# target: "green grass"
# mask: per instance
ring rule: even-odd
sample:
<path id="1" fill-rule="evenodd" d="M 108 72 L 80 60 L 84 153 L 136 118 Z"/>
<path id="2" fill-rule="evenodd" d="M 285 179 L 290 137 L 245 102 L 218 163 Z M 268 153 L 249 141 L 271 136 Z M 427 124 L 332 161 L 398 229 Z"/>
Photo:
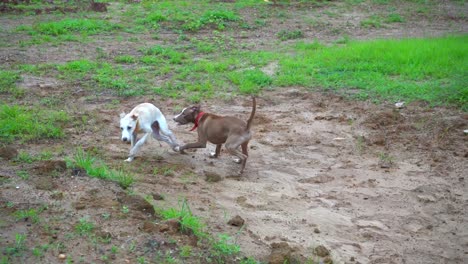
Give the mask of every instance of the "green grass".
<path id="1" fill-rule="evenodd" d="M 95 228 L 95 224 L 89 221 L 85 218 L 81 218 L 74 228 L 76 233 L 81 236 L 86 236 L 91 234 Z"/>
<path id="2" fill-rule="evenodd" d="M 27 250 L 26 243 L 26 234 L 21 234 L 17 233 L 16 235 L 15 233 L 15 241 L 13 245 L 5 248 L 5 252 L 7 255 L 14 256 L 20 256 Z"/>
<path id="3" fill-rule="evenodd" d="M 100 160 L 88 153 L 87 153 L 80 149 L 78 149 L 74 155 L 73 160 L 69 159 L 67 161 L 67 166 L 72 167 L 84 169 L 89 176 L 112 181 L 117 182 L 121 187 L 125 189 L 131 186 L 135 182 L 134 176 L 121 170 L 117 170 L 111 169 Z"/>
<path id="4" fill-rule="evenodd" d="M 40 213 L 45 209 L 41 208 L 40 208 L 37 210 L 33 208 L 32 209 L 24 210 L 20 210 L 15 212 L 14 214 L 17 221 L 24 220 L 24 221 L 29 220 L 33 223 L 37 223 L 40 221 L 39 214 Z"/>
<path id="5" fill-rule="evenodd" d="M 197 238 L 210 246 L 210 256 L 216 260 L 216 263 L 224 263 L 226 257 L 235 256 L 240 253 L 240 247 L 233 238 L 226 234 L 220 234 L 218 239 L 213 238 L 212 236 L 205 232 L 205 226 L 199 218 L 193 215 L 186 199 L 183 199 L 181 203 L 181 209 L 170 208 L 164 210 L 156 208 L 156 211 L 165 219 L 178 219 L 183 232 L 192 232 Z M 188 257 L 190 253 L 189 247 L 180 253 L 184 257 Z M 249 258 L 251 263 L 256 263 L 253 259 Z"/>
<path id="6" fill-rule="evenodd" d="M 18 82 L 21 78 L 20 79 L 20 75 L 18 72 L 12 71 L 0 70 L 0 94 L 3 93 L 13 93 L 18 90 L 17 89 L 16 82 Z"/>
<path id="7" fill-rule="evenodd" d="M 11 142 L 14 140 L 27 141 L 45 139 L 57 139 L 65 137 L 65 133 L 62 126 L 70 119 L 67 113 L 63 111 L 44 110 L 35 108 L 28 108 L 21 106 L 0 104 L 0 142 Z"/>
<path id="8" fill-rule="evenodd" d="M 20 26 L 17 30 L 21 31 L 25 31 L 32 35 L 59 36 L 63 35 L 67 35 L 77 33 L 84 35 L 92 35 L 111 32 L 123 27 L 120 25 L 103 20 L 90 18 L 66 18 L 58 21 L 44 22 L 37 23 L 32 26 Z"/>
<path id="9" fill-rule="evenodd" d="M 383 99 L 395 101 L 400 100 L 408 101 L 422 100 L 428 102 L 432 105 L 455 105 L 468 111 L 468 78 L 466 74 L 468 67 L 468 45 L 467 47 L 468 36 L 452 36 L 439 38 L 361 41 L 351 41 L 345 45 L 328 47 L 315 43 L 299 43 L 293 49 L 298 53 L 294 56 L 286 56 L 279 61 L 280 67 L 278 76 L 274 79 L 274 85 L 285 86 L 298 85 L 308 87 L 320 87 L 340 91 L 347 91 L 352 90 L 356 97 L 365 99 L 372 98 Z"/>
<path id="10" fill-rule="evenodd" d="M 297 39 L 303 38 L 303 32 L 299 30 L 292 30 L 294 31 L 286 30 L 282 30 L 277 33 L 277 37 L 282 41 Z"/>

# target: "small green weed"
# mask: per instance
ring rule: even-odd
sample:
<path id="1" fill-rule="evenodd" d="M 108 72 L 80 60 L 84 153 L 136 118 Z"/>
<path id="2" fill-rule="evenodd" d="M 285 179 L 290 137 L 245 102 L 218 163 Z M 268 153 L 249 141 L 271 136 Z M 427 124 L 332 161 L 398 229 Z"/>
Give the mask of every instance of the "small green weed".
<path id="1" fill-rule="evenodd" d="M 78 235 L 82 236 L 86 235 L 90 235 L 94 229 L 95 228 L 94 223 L 90 222 L 87 218 L 81 218 L 77 224 L 75 226 L 75 231 Z"/>
<path id="2" fill-rule="evenodd" d="M 16 172 L 18 176 L 24 180 L 28 180 L 30 176 L 28 172 L 23 170 L 18 171 Z"/>
<path id="3" fill-rule="evenodd" d="M 374 15 L 370 17 L 361 21 L 360 25 L 364 28 L 381 28 L 382 26 L 382 19 L 378 16 Z"/>
<path id="4" fill-rule="evenodd" d="M 292 30 L 294 31 L 286 30 L 282 30 L 277 33 L 277 37 L 282 41 L 290 40 L 295 39 L 303 38 L 304 36 L 302 31 L 298 30 Z"/>
<path id="5" fill-rule="evenodd" d="M 123 205 L 121 209 L 121 212 L 124 214 L 128 214 L 129 212 L 129 208 L 127 206 Z"/>
<path id="6" fill-rule="evenodd" d="M 189 231 L 193 232 L 197 236 L 203 237 L 207 235 L 203 231 L 203 226 L 199 219 L 193 215 L 187 202 L 186 199 L 183 199 L 180 210 L 175 210 L 177 209 L 171 208 L 167 209 L 160 212 L 164 219 L 179 219 L 181 225 L 182 231 Z"/>
<path id="7" fill-rule="evenodd" d="M 43 208 L 39 208 L 38 210 L 31 208 L 33 209 L 24 210 L 20 210 L 14 213 L 15 217 L 17 221 L 23 220 L 26 221 L 31 220 L 32 223 L 37 223 L 40 221 L 39 214 L 40 213 L 45 209 Z"/>
<path id="8" fill-rule="evenodd" d="M 26 243 L 26 234 L 21 234 L 17 233 L 16 235 L 15 233 L 15 242 L 13 246 L 7 247 L 6 247 L 5 251 L 7 255 L 14 256 L 21 256 L 25 250 L 27 250 L 25 243 Z"/>
<path id="9" fill-rule="evenodd" d="M 191 246 L 185 245 L 180 248 L 180 253 L 179 253 L 181 257 L 186 258 L 187 258 L 191 257 L 193 248 Z"/>
<path id="10" fill-rule="evenodd" d="M 240 246 L 237 244 L 232 242 L 233 239 L 229 236 L 225 234 L 221 234 L 220 236 L 219 234 L 219 240 L 215 242 L 213 246 L 215 250 L 223 255 L 232 255 L 236 254 L 240 252 Z"/>
<path id="11" fill-rule="evenodd" d="M 401 15 L 397 13 L 392 13 L 388 15 L 385 20 L 386 23 L 401 23 L 405 21 L 403 17 L 401 17 Z"/>
<path id="12" fill-rule="evenodd" d="M 115 57 L 115 62 L 120 63 L 126 63 L 128 64 L 137 62 L 136 61 L 136 60 L 133 56 L 127 55 L 123 55 Z"/>
<path id="13" fill-rule="evenodd" d="M 3 93 L 17 93 L 19 88 L 15 85 L 21 78 L 19 73 L 18 72 L 10 71 L 0 70 L 0 94 Z"/>

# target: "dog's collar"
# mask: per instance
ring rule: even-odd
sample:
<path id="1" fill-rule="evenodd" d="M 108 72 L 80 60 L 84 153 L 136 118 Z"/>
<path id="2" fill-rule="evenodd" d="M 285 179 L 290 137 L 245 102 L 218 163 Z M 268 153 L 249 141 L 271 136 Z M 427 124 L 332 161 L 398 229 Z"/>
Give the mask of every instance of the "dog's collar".
<path id="1" fill-rule="evenodd" d="M 195 119 L 194 126 L 189 130 L 192 131 L 193 131 L 198 127 L 199 121 L 205 113 L 204 112 L 200 112 Z"/>

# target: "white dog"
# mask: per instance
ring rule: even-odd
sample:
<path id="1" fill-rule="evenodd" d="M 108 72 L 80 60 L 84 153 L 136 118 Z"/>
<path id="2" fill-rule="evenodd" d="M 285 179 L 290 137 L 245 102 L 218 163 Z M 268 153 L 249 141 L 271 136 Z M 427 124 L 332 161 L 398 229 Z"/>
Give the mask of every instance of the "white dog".
<path id="1" fill-rule="evenodd" d="M 145 142 L 150 134 L 156 139 L 167 143 L 174 149 L 179 146 L 175 137 L 172 132 L 168 127 L 166 119 L 160 110 L 152 104 L 148 103 L 143 103 L 136 106 L 130 113 L 126 114 L 124 112 L 120 114 L 120 128 L 122 132 L 122 141 L 131 143 L 130 155 L 126 161 L 131 162 L 140 148 Z M 137 140 L 137 134 L 141 132 L 145 133 L 141 139 Z"/>

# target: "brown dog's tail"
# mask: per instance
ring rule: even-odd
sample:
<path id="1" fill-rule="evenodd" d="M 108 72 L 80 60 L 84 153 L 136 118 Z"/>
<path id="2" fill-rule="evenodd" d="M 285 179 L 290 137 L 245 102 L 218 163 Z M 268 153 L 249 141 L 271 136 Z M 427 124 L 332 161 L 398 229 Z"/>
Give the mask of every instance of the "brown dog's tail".
<path id="1" fill-rule="evenodd" d="M 251 127 L 252 121 L 254 117 L 256 110 L 256 99 L 253 95 L 252 97 L 253 103 L 252 110 L 251 114 L 247 122 L 246 130 L 249 131 Z"/>

